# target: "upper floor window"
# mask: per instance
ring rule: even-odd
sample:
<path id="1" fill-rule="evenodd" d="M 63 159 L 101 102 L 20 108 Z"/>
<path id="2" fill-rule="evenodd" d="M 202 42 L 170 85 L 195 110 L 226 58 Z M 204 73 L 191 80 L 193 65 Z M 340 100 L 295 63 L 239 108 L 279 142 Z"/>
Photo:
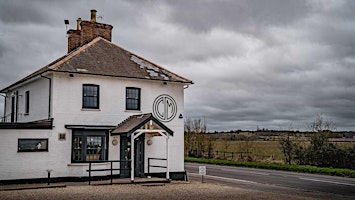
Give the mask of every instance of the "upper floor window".
<path id="1" fill-rule="evenodd" d="M 30 93 L 31 92 L 27 91 L 25 93 L 25 114 L 29 114 L 29 110 L 30 100 Z"/>
<path id="2" fill-rule="evenodd" d="M 126 90 L 126 110 L 140 110 L 140 88 L 127 87 Z"/>
<path id="3" fill-rule="evenodd" d="M 99 85 L 85 84 L 83 86 L 83 91 L 82 96 L 83 94 L 82 101 L 82 108 L 99 109 Z"/>

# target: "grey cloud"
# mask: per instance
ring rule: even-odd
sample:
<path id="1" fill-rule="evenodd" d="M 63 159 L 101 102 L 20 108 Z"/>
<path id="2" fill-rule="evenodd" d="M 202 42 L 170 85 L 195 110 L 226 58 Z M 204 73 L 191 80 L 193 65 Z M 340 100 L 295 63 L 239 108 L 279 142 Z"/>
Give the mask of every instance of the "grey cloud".
<path id="1" fill-rule="evenodd" d="M 285 1 L 281 0 L 267 1 L 242 0 L 234 1 L 167 1 L 99 1 L 72 1 L 66 0 L 53 2 L 43 1 L 9 1 L 0 3 L 0 32 L 2 41 L 0 45 L 0 88 L 7 86 L 27 74 L 47 64 L 66 53 L 66 43 L 64 19 L 70 19 L 69 28 L 75 28 L 75 20 L 79 17 L 90 19 L 89 9 L 98 9 L 98 16 L 103 15 L 102 22 L 114 25 L 113 42 L 121 46 L 192 80 L 196 83 L 185 90 L 185 116 L 206 118 L 210 130 L 249 129 L 264 128 L 287 129 L 292 124 L 294 129 L 304 129 L 306 123 L 313 119 L 318 112 L 332 117 L 340 129 L 354 129 L 355 83 L 354 74 L 355 54 L 353 37 L 355 34 L 354 1 L 335 1 L 324 3 L 320 1 Z"/>
<path id="2" fill-rule="evenodd" d="M 257 34 L 256 33 L 269 26 L 280 26 L 289 24 L 303 16 L 308 12 L 308 7 L 304 1 L 288 1 L 280 0 L 266 1 L 242 0 L 240 1 L 173 1 L 168 3 L 172 8 L 172 15 L 168 18 L 173 22 L 183 25 L 194 31 L 208 31 L 215 27 L 221 27 L 238 31 Z"/>
<path id="3" fill-rule="evenodd" d="M 49 23 L 49 22 L 44 14 L 47 12 L 44 10 L 41 11 L 37 6 L 39 5 L 32 2 L 16 1 L 3 1 L 1 4 L 0 21 L 4 22 L 5 23 L 27 23 L 31 22 L 44 23 Z"/>

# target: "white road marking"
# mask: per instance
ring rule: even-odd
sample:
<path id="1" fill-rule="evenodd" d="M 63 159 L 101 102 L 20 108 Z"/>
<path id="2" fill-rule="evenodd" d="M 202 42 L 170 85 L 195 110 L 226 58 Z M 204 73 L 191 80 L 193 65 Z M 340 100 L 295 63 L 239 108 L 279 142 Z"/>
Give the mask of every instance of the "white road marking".
<path id="1" fill-rule="evenodd" d="M 205 177 L 219 179 L 233 181 L 247 183 L 258 184 L 257 182 L 244 180 L 240 179 L 229 178 L 216 176 L 209 175 L 205 175 Z M 188 173 L 190 174 L 198 176 L 200 176 L 199 174 L 195 173 Z"/>
<path id="2" fill-rule="evenodd" d="M 329 183 L 341 185 L 354 186 L 355 186 L 355 184 L 347 183 L 338 182 L 325 180 L 316 179 L 308 178 L 300 178 L 298 179 L 305 180 L 320 182 Z"/>

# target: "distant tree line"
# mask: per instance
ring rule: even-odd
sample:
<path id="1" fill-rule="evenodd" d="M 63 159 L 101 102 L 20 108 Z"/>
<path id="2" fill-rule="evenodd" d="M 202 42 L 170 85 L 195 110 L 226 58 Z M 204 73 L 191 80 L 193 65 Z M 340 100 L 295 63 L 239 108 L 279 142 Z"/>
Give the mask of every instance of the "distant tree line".
<path id="1" fill-rule="evenodd" d="M 338 145 L 329 142 L 329 138 L 335 128 L 335 126 L 333 122 L 329 120 L 324 120 L 323 115 L 318 115 L 314 121 L 310 124 L 310 128 L 313 133 L 308 144 L 296 140 L 292 140 L 289 135 L 288 135 L 280 140 L 280 145 L 285 158 L 285 162 L 289 164 L 295 163 L 302 165 L 310 165 L 322 167 L 347 168 L 351 169 L 355 169 L 355 146 L 349 147 L 341 147 Z"/>

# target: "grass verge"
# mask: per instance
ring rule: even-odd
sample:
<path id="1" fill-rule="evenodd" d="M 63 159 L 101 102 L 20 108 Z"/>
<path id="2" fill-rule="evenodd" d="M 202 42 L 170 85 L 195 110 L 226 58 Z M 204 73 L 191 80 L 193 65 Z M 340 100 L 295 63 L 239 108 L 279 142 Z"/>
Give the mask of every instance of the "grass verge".
<path id="1" fill-rule="evenodd" d="M 250 162 L 244 162 L 236 161 L 222 160 L 202 158 L 185 157 L 185 161 L 188 162 L 202 163 L 233 166 L 245 167 L 256 168 L 269 169 L 289 171 L 297 172 L 310 173 L 330 175 L 348 177 L 355 178 L 355 170 L 348 169 L 332 168 L 319 167 L 304 165 L 296 165 L 280 164 L 272 163 Z"/>

